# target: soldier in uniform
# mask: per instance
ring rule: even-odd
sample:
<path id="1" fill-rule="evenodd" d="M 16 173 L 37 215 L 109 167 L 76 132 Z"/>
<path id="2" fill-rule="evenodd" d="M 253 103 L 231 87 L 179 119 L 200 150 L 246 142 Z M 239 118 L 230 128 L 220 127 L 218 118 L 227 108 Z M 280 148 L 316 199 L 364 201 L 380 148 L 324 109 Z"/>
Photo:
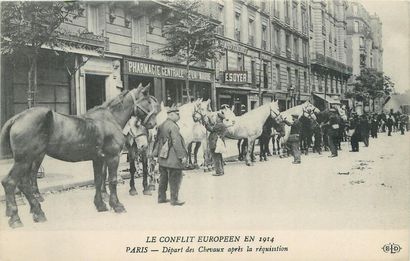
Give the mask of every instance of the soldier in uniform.
<path id="1" fill-rule="evenodd" d="M 186 202 L 179 201 L 178 195 L 182 179 L 182 170 L 185 166 L 187 157 L 187 153 L 183 138 L 180 133 L 179 127 L 176 123 L 180 118 L 179 113 L 179 109 L 175 107 L 171 107 L 167 112 L 168 116 L 166 121 L 161 124 L 158 128 L 157 138 L 153 153 L 154 157 L 158 157 L 159 169 L 160 175 L 158 193 L 158 203 L 164 203 L 168 202 L 166 195 L 167 188 L 169 182 L 170 190 L 171 205 L 176 206 L 181 206 Z"/>

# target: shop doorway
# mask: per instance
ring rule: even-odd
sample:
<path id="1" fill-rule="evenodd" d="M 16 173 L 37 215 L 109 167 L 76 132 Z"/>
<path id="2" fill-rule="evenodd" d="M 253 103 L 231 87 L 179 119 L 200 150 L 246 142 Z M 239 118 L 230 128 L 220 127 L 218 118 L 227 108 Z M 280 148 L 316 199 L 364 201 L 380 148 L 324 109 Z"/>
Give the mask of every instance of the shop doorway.
<path id="1" fill-rule="evenodd" d="M 87 111 L 92 108 L 96 106 L 100 105 L 106 100 L 106 96 L 105 87 L 106 76 L 95 75 L 91 74 L 86 74 L 86 109 Z"/>

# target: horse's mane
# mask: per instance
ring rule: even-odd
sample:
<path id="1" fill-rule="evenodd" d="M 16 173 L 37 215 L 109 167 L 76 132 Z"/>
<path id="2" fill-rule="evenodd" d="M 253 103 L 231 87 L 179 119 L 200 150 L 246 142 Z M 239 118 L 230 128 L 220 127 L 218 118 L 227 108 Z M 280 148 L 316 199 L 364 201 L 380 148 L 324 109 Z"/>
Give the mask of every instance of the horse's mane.
<path id="1" fill-rule="evenodd" d="M 109 107 L 115 107 L 122 104 L 123 101 L 125 96 L 131 91 L 127 90 L 124 90 L 126 91 L 123 91 L 118 95 L 114 98 L 106 101 L 102 104 L 94 107 L 89 110 L 89 112 L 96 111 L 96 110 L 105 109 Z"/>

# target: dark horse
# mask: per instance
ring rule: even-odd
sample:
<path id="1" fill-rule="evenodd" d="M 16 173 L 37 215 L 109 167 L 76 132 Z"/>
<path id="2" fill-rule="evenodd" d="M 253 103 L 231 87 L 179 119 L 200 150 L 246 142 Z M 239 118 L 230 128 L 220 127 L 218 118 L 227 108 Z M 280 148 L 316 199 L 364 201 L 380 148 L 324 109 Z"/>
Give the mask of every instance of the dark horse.
<path id="1" fill-rule="evenodd" d="M 74 162 L 93 160 L 93 164 L 96 193 L 94 199 L 94 203 L 98 211 L 104 211 L 108 210 L 102 199 L 101 190 L 103 163 L 106 163 L 109 171 L 110 195 L 109 203 L 115 212 L 125 212 L 125 208 L 118 199 L 116 188 L 117 184 L 117 172 L 120 156 L 125 140 L 122 130 L 132 115 L 142 120 L 144 125 L 148 128 L 154 127 L 156 123 L 156 109 L 157 103 L 156 99 L 148 94 L 149 86 L 145 87 L 140 86 L 130 91 L 126 91 L 114 98 L 80 116 L 70 116 L 57 113 L 47 108 L 41 107 L 30 108 L 16 115 L 7 121 L 1 131 L 0 141 L 1 145 L 0 155 L 12 154 L 14 158 L 14 164 L 9 173 L 2 181 L 6 197 L 6 214 L 9 218 L 9 226 L 15 228 L 23 225 L 19 217 L 15 197 L 16 185 L 21 190 L 29 202 L 34 222 L 45 222 L 46 218 L 39 202 L 34 195 L 34 186 L 30 178 L 36 174 L 41 163 L 46 154 L 54 158 L 65 161 Z"/>
<path id="2" fill-rule="evenodd" d="M 327 109 L 314 114 L 317 116 L 317 122 L 313 123 L 316 124 L 325 124 L 322 126 L 324 146 L 328 146 L 325 144 L 327 144 L 326 140 L 328 139 L 328 129 L 329 127 L 327 123 L 328 123 L 330 117 L 330 113 L 329 109 Z M 342 140 L 345 126 L 345 122 L 347 119 L 347 117 L 345 113 L 342 109 L 337 109 L 337 115 L 338 123 L 340 127 L 337 133 L 337 143 L 336 145 L 339 150 L 340 148 L 340 143 Z"/>

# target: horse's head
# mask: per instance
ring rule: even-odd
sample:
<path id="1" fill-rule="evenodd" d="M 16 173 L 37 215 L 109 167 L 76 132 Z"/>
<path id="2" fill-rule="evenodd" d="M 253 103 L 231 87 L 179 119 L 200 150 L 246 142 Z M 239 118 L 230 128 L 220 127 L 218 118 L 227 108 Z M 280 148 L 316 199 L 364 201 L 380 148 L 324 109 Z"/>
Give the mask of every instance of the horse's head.
<path id="1" fill-rule="evenodd" d="M 229 112 L 227 116 L 223 110 L 222 110 L 218 112 L 223 115 L 224 115 L 224 117 L 222 121 L 222 122 L 225 126 L 226 127 L 228 128 L 234 125 L 235 124 L 236 116 L 232 113 L 231 115 Z M 229 110 L 229 111 L 233 112 L 230 110 Z M 235 116 L 232 116 L 233 115 Z"/>
<path id="2" fill-rule="evenodd" d="M 279 101 L 272 101 L 269 105 L 270 113 L 270 117 L 276 121 L 278 123 L 282 122 L 283 120 L 282 114 L 281 116 L 279 109 L 278 102 Z"/>
<path id="3" fill-rule="evenodd" d="M 308 101 L 307 101 L 303 104 L 302 109 L 302 116 L 303 116 L 314 121 L 318 120 L 317 119 L 316 113 L 319 113 L 320 111 L 320 110 Z"/>
<path id="4" fill-rule="evenodd" d="M 130 131 L 136 143 L 138 150 L 145 150 L 148 146 L 148 132 L 147 128 L 142 125 L 140 120 L 137 120 L 133 129 L 132 127 Z"/>
<path id="5" fill-rule="evenodd" d="M 130 91 L 131 95 L 133 96 L 134 102 L 134 106 L 133 115 L 140 119 L 142 123 L 142 125 L 149 129 L 153 128 L 156 124 L 156 118 L 158 102 L 156 98 L 150 95 L 149 94 L 150 83 L 144 88 L 141 83 L 137 88 Z"/>
<path id="6" fill-rule="evenodd" d="M 347 117 L 346 110 L 341 107 L 338 107 L 337 105 L 336 109 L 339 115 L 343 121 L 347 121 L 348 118 Z"/>

